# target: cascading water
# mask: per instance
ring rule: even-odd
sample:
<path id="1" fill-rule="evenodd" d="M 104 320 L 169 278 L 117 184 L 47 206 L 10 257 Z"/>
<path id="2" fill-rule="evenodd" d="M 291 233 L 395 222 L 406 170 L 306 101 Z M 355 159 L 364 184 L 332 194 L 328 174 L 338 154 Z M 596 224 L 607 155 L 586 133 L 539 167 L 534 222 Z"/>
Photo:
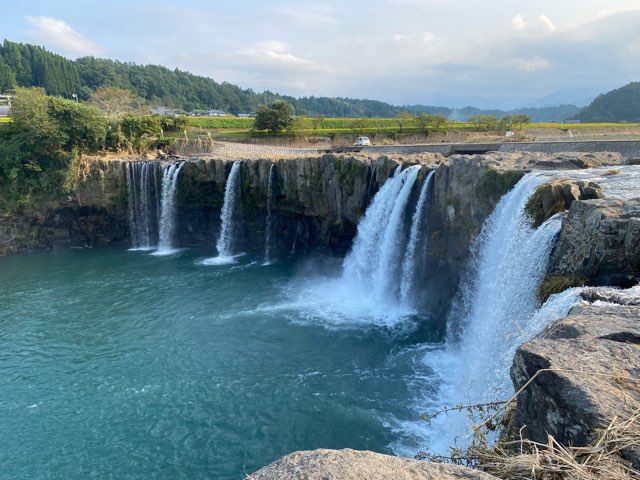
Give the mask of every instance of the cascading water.
<path id="1" fill-rule="evenodd" d="M 125 168 L 128 198 L 128 206 L 129 226 L 132 250 L 152 250 L 153 236 L 152 222 L 157 216 L 157 212 L 152 208 L 154 205 L 153 196 L 155 196 L 155 163 L 143 162 L 127 162 Z"/>
<path id="2" fill-rule="evenodd" d="M 405 244 L 404 238 L 404 219 L 407 202 L 421 166 L 416 165 L 400 172 L 401 167 L 397 168 L 393 178 L 386 182 L 375 197 L 364 218 L 359 224 L 357 234 L 351 251 L 345 259 L 343 277 L 346 281 L 361 285 L 381 299 L 391 299 L 396 297 L 397 273 Z"/>
<path id="3" fill-rule="evenodd" d="M 205 265 L 222 265 L 236 262 L 232 252 L 233 234 L 233 219 L 236 208 L 236 204 L 240 194 L 240 176 L 242 161 L 236 161 L 233 164 L 226 182 L 223 206 L 220 217 L 221 223 L 220 235 L 217 241 L 216 246 L 218 252 L 218 256 L 204 260 L 201 263 Z"/>
<path id="4" fill-rule="evenodd" d="M 276 178 L 276 163 L 270 165 L 270 168 L 268 181 L 267 204 L 266 229 L 265 240 L 265 260 L 264 264 L 267 265 L 270 263 L 270 242 L 272 234 L 272 210 L 273 192 Z"/>
<path id="5" fill-rule="evenodd" d="M 339 278 L 314 277 L 303 283 L 297 282 L 291 292 L 292 301 L 281 308 L 303 311 L 306 318 L 334 326 L 375 325 L 397 326 L 415 314 L 415 310 L 399 301 L 399 287 L 404 255 L 408 238 L 405 226 L 405 211 L 421 166 L 415 165 L 403 171 L 401 166 L 397 167 L 392 178 L 388 179 L 373 199 L 359 225 L 352 249 L 343 262 L 342 274 Z"/>
<path id="6" fill-rule="evenodd" d="M 429 195 L 430 187 L 435 170 L 432 170 L 424 180 L 412 219 L 410 234 L 409 239 L 402 266 L 402 274 L 400 288 L 400 298 L 403 303 L 407 304 L 410 299 L 410 295 L 413 289 L 414 284 L 416 267 L 415 263 L 416 251 L 421 235 L 424 231 L 424 206 Z"/>
<path id="7" fill-rule="evenodd" d="M 504 195 L 486 222 L 472 250 L 471 269 L 461 288 L 461 295 L 453 309 L 449 322 L 449 336 L 445 350 L 425 358 L 426 363 L 441 376 L 442 383 L 437 401 L 450 406 L 459 404 L 468 405 L 507 399 L 513 392 L 509 376 L 509 369 L 516 347 L 541 331 L 550 322 L 567 314 L 572 303 L 570 294 L 562 295 L 548 302 L 539 309 L 537 292 L 546 270 L 550 252 L 562 221 L 554 216 L 534 231 L 524 209 L 527 201 L 537 186 L 545 179 L 528 173 L 509 193 Z M 458 446 L 464 445 L 468 439 L 468 418 L 462 413 L 438 419 L 433 437 L 430 441 L 430 448 L 444 454 L 457 438 Z"/>
<path id="8" fill-rule="evenodd" d="M 162 180 L 162 190 L 160 206 L 159 235 L 159 240 L 158 247 L 154 255 L 167 255 L 175 253 L 176 249 L 173 245 L 173 239 L 175 227 L 175 219 L 176 215 L 175 206 L 175 196 L 177 188 L 177 181 L 180 171 L 184 165 L 184 162 L 180 162 L 171 164 L 164 169 Z"/>

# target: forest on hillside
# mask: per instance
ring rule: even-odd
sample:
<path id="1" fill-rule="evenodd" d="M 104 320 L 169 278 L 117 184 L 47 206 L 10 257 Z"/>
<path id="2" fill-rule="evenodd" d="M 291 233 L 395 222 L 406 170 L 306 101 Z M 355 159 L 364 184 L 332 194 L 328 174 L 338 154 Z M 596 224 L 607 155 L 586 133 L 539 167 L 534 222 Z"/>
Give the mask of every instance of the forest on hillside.
<path id="1" fill-rule="evenodd" d="M 188 72 L 156 65 L 138 65 L 134 63 L 88 57 L 71 60 L 48 51 L 43 47 L 4 40 L 0 48 L 0 93 L 9 91 L 15 87 L 42 87 L 51 95 L 71 98 L 75 95 L 81 100 L 87 100 L 95 90 L 104 86 L 112 86 L 130 90 L 150 105 L 164 106 L 189 112 L 214 109 L 221 110 L 234 114 L 256 112 L 260 105 L 268 105 L 277 100 L 286 100 L 298 116 L 315 116 L 356 118 L 371 117 L 392 117 L 408 112 L 415 114 L 426 113 L 442 115 L 456 120 L 465 121 L 474 115 L 487 114 L 502 118 L 508 115 L 526 114 L 535 122 L 561 121 L 577 114 L 581 109 L 572 105 L 544 108 L 529 108 L 506 111 L 496 110 L 485 110 L 469 107 L 457 109 L 424 105 L 396 106 L 377 100 L 308 96 L 300 99 L 267 91 L 260 93 L 225 82 L 219 83 L 209 78 L 192 74 Z"/>
<path id="2" fill-rule="evenodd" d="M 604 122 L 615 122 L 613 123 L 626 122 L 635 123 L 640 122 L 640 82 L 632 82 L 622 87 L 598 96 L 591 104 L 583 109 L 576 117 L 583 123 Z"/>

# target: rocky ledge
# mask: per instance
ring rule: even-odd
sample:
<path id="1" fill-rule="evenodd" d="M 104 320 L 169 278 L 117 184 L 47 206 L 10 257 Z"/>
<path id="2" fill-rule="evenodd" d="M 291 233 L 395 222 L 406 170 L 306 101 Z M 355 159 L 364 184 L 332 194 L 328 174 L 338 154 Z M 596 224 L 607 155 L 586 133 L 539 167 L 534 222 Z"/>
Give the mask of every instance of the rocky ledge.
<path id="1" fill-rule="evenodd" d="M 524 388 L 518 396 L 513 429 L 526 438 L 546 445 L 548 434 L 564 445 L 586 446 L 597 429 L 606 429 L 615 420 L 628 419 L 640 410 L 640 288 L 636 287 L 629 290 L 585 289 L 581 296 L 595 302 L 575 306 L 568 316 L 556 322 L 541 335 L 521 346 L 516 352 L 511 371 L 511 377 L 516 390 Z M 636 468 L 640 467 L 640 446 L 632 445 L 622 450 L 622 455 Z"/>
<path id="2" fill-rule="evenodd" d="M 460 466 L 430 463 L 385 455 L 368 451 L 360 451 L 348 449 L 338 450 L 319 449 L 311 451 L 299 451 L 285 456 L 254 473 L 247 476 L 247 480 L 496 480 L 494 476 Z"/>

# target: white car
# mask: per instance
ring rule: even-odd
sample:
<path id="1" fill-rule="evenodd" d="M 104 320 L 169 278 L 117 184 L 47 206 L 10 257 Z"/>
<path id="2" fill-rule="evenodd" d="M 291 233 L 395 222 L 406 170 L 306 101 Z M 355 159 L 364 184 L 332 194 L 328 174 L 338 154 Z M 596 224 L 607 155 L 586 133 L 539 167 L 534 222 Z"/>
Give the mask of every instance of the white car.
<path id="1" fill-rule="evenodd" d="M 368 137 L 364 136 L 359 136 L 361 137 L 357 137 L 356 141 L 354 142 L 353 146 L 370 146 L 371 144 L 370 140 Z"/>

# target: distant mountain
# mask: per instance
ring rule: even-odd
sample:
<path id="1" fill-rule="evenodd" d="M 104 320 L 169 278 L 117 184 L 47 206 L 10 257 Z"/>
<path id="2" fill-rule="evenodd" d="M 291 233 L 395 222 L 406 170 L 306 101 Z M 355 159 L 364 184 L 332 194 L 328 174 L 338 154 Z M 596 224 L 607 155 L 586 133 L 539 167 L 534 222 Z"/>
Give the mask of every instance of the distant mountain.
<path id="1" fill-rule="evenodd" d="M 526 108 L 543 108 L 560 105 L 574 105 L 578 107 L 584 107 L 591 103 L 595 97 L 603 91 L 602 89 L 586 88 L 569 88 L 559 90 L 536 100 L 528 104 Z"/>
<path id="2" fill-rule="evenodd" d="M 583 123 L 598 122 L 640 122 L 640 82 L 632 82 L 622 87 L 598 96 L 593 102 L 582 110 L 576 117 Z"/>
<path id="3" fill-rule="evenodd" d="M 475 115 L 490 115 L 498 118 L 502 118 L 507 115 L 516 115 L 523 114 L 531 117 L 531 121 L 535 123 L 544 122 L 561 122 L 576 115 L 581 109 L 574 105 L 562 105 L 553 107 L 539 108 L 524 108 L 508 110 L 482 109 L 469 106 L 461 109 L 453 109 L 448 116 L 451 120 L 460 121 L 466 121 L 471 117 Z"/>

